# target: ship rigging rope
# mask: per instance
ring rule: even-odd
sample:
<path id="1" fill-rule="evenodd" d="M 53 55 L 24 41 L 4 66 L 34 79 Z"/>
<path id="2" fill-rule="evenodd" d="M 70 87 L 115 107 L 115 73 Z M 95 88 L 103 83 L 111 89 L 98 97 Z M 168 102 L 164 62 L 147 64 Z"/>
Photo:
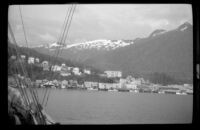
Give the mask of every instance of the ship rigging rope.
<path id="1" fill-rule="evenodd" d="M 21 10 L 21 6 L 19 4 L 19 10 L 22 24 L 24 36 L 25 38 L 27 49 L 28 47 L 28 42 L 25 28 L 24 24 Z M 36 93 L 38 92 L 31 89 L 31 94 L 32 92 L 34 97 L 33 100 L 35 97 L 35 99 L 38 104 L 38 100 L 40 99 L 36 99 L 38 98 L 35 93 Z M 30 70 L 31 74 L 30 72 L 30 78 L 32 75 L 32 64 L 30 64 L 30 68 L 31 66 Z M 30 57 L 30 52 L 28 53 L 29 55 Z M 27 75 L 28 75 L 28 74 L 27 73 Z"/>
<path id="2" fill-rule="evenodd" d="M 41 118 L 44 122 L 45 118 L 42 113 L 39 107 L 38 97 L 37 97 L 35 93 L 37 93 L 37 91 L 35 91 L 31 88 L 30 88 L 30 85 L 31 85 L 32 88 L 32 85 L 33 84 L 29 84 L 27 80 L 27 83 L 27 84 L 30 89 L 28 89 L 30 90 L 30 94 L 32 97 L 33 102 L 36 107 L 36 108 L 41 116 Z M 22 23 L 23 27 L 24 36 L 26 41 L 27 48 L 28 48 L 28 44 L 26 34 L 24 25 L 23 20 L 23 19 L 20 6 L 19 4 L 19 9 Z M 31 72 L 31 76 L 32 74 L 32 64 L 31 67 L 31 71 L 30 69 Z M 29 79 L 30 83 L 31 83 L 31 82 Z M 27 76 L 28 78 L 28 73 Z M 29 54 L 30 56 L 30 53 Z"/>
<path id="3" fill-rule="evenodd" d="M 63 44 L 65 44 L 65 41 L 67 37 L 68 33 L 71 23 L 72 19 L 76 6 L 76 4 L 73 9 L 72 7 L 72 13 L 70 17 L 69 15 L 69 23 L 67 27 L 66 25 L 67 29 L 67 32 L 64 38 L 64 40 Z M 47 100 L 45 105 L 46 107 L 49 97 L 51 91 L 49 91 L 47 98 Z M 56 57 L 57 58 L 60 50 L 61 52 L 62 50 L 61 46 L 62 47 L 61 45 L 59 49 L 58 48 L 58 53 Z M 73 8 L 73 5 L 72 6 Z M 68 22 L 67 21 L 67 23 L 68 23 Z M 62 42 L 61 43 L 62 45 Z"/>
<path id="4" fill-rule="evenodd" d="M 23 99 L 26 106 L 28 106 L 28 101 L 26 97 L 24 96 L 26 96 L 24 92 L 21 87 L 19 88 L 22 93 L 23 94 L 21 94 Z M 12 68 L 10 68 L 11 75 L 14 74 L 18 73 L 17 72 L 17 67 L 15 70 L 14 67 L 12 71 Z M 17 86 L 21 86 L 19 82 L 15 77 L 14 80 Z M 14 50 L 12 50 L 12 48 L 9 48 L 10 51 L 8 52 L 12 54 L 13 52 L 14 54 Z M 16 53 L 17 53 L 17 52 L 16 51 Z M 8 83 L 8 85 L 9 85 L 9 84 Z"/>
<path id="5" fill-rule="evenodd" d="M 26 90 L 21 87 L 20 86 L 24 85 L 23 84 L 23 82 L 18 80 L 17 80 L 14 78 L 16 80 L 17 84 L 18 84 L 20 89 L 22 93 L 22 95 L 26 100 L 25 99 L 26 105 L 30 105 L 31 102 L 26 91 Z M 10 23 L 8 23 L 10 33 L 13 40 L 16 45 L 17 45 L 14 35 L 11 28 Z M 22 71 L 24 74 L 25 75 L 26 75 L 25 70 L 24 71 L 23 66 L 21 62 L 20 63 L 21 66 L 20 66 L 22 70 Z M 15 45 L 14 44 L 15 51 L 16 49 L 17 57 L 19 57 L 19 54 L 17 49 Z"/>
<path id="6" fill-rule="evenodd" d="M 23 30 L 24 35 L 27 47 L 28 49 L 28 44 L 27 37 L 24 25 L 22 14 L 20 5 L 19 4 L 19 9 L 21 21 L 22 22 Z M 36 104 L 38 104 L 38 100 L 36 94 L 34 94 L 38 92 L 36 90 L 36 92 L 32 89 L 30 89 L 31 96 L 33 97 L 33 102 L 34 100 Z M 32 64 L 30 64 L 30 68 L 31 66 L 30 70 L 31 74 L 30 72 L 30 76 L 32 76 Z M 29 51 L 29 55 L 30 57 L 30 53 Z M 28 74 L 27 75 L 28 77 Z M 30 80 L 30 82 L 31 82 L 31 81 Z M 28 83 L 27 84 L 28 86 Z"/>
<path id="7" fill-rule="evenodd" d="M 71 12 L 71 8 L 73 8 L 71 7 L 70 9 L 67 10 L 67 13 L 65 17 L 65 20 L 63 24 L 64 29 L 63 29 L 63 33 L 62 32 L 61 30 L 60 39 L 62 39 L 63 36 L 62 34 L 65 33 L 65 29 L 68 22 L 66 24 L 66 20 L 68 21 L 68 18 Z M 43 101 L 42 101 L 42 106 L 46 98 L 47 101 L 46 96 L 47 96 L 47 92 L 49 91 L 46 89 L 45 94 L 44 94 Z M 50 77 L 52 77 L 52 73 L 51 73 Z M 56 51 L 55 51 L 55 55 L 56 55 Z M 49 61 L 51 60 L 49 59 Z M 58 39 L 59 42 L 59 39 Z M 50 56 L 49 56 L 50 59 Z M 61 29 L 62 30 L 62 28 Z M 50 52 L 48 51 L 48 52 Z M 70 10 L 70 11 L 69 10 Z M 69 12 L 69 13 L 68 13 Z M 56 59 L 56 58 L 55 58 Z M 50 90 L 49 90 L 50 91 Z"/>
<path id="8" fill-rule="evenodd" d="M 73 9 L 73 5 L 72 5 L 68 15 L 66 15 L 65 19 L 66 23 L 63 31 L 62 37 L 59 38 L 62 38 L 57 40 L 59 41 L 60 39 L 60 42 L 57 43 L 60 43 L 60 47 L 59 47 L 57 52 L 56 59 L 58 56 L 60 51 L 62 51 L 61 48 L 62 50 L 61 46 L 62 48 L 62 42 L 64 44 L 69 30 L 71 23 L 72 19 L 75 9 L 76 5 L 75 4 Z M 48 92 L 46 101 L 45 105 L 46 107 L 49 97 L 50 93 L 50 89 Z M 66 35 L 65 36 L 66 29 L 67 31 Z M 52 74 L 51 72 L 51 78 L 52 76 L 53 72 Z M 67 22 L 66 20 L 67 17 Z M 63 41 L 64 38 L 64 43 Z"/>
<path id="9" fill-rule="evenodd" d="M 8 21 L 8 28 L 10 32 L 11 36 L 11 38 L 12 38 L 14 43 L 15 44 L 16 44 L 15 46 L 14 44 L 14 46 L 15 52 L 16 50 L 17 57 L 19 57 L 19 54 L 16 46 L 17 46 L 17 45 L 13 32 L 10 24 Z M 21 83 L 19 87 L 24 94 L 25 98 L 26 97 L 28 105 L 29 103 L 30 105 L 30 101 L 27 94 L 26 90 L 25 90 L 20 87 L 21 85 Z M 22 72 L 25 74 L 25 72 L 23 68 L 22 64 L 20 61 L 20 65 L 17 66 L 21 67 Z"/>
<path id="10" fill-rule="evenodd" d="M 27 98 L 27 105 L 30 105 L 31 102 L 28 95 L 26 91 L 26 89 L 24 89 L 21 87 L 20 87 L 21 86 L 25 83 L 22 82 L 24 81 L 18 81 L 20 82 L 20 86 L 19 87 L 21 90 L 21 91 L 24 96 L 26 100 Z M 14 44 L 15 44 L 16 44 L 16 46 L 14 45 L 15 50 L 16 50 L 17 56 L 19 59 L 19 54 L 17 49 L 17 43 L 14 36 L 13 31 L 12 31 L 10 23 L 8 21 L 9 32 L 10 30 L 11 37 L 13 40 Z M 34 94 L 35 93 L 30 93 L 32 98 L 33 103 L 36 105 L 37 108 L 37 100 Z M 22 72 L 26 78 L 27 74 L 26 71 L 25 71 L 23 66 L 21 61 L 20 64 L 20 65 Z M 30 86 L 29 85 L 28 83 L 27 83 L 24 84 Z M 25 80 L 24 82 L 26 82 Z"/>

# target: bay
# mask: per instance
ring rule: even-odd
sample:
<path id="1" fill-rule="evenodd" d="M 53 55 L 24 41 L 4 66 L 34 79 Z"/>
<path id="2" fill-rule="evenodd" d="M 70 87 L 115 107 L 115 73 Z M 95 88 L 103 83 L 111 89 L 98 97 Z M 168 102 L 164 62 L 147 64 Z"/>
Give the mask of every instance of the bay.
<path id="1" fill-rule="evenodd" d="M 47 112 L 56 122 L 60 122 L 62 124 L 174 124 L 191 123 L 192 119 L 193 95 L 181 95 L 165 94 L 143 93 L 117 92 L 93 91 L 58 89 L 49 89 L 50 95 L 47 104 L 45 108 Z M 40 102 L 42 102 L 46 89 L 41 88 L 37 90 Z"/>

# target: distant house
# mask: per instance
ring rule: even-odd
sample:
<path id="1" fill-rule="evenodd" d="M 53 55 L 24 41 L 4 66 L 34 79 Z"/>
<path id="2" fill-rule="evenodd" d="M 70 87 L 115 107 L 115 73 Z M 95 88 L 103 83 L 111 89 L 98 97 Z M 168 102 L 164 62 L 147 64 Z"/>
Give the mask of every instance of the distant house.
<path id="1" fill-rule="evenodd" d="M 85 83 L 84 81 L 84 86 L 87 88 L 98 88 L 98 82 L 92 82 L 86 81 Z"/>
<path id="2" fill-rule="evenodd" d="M 129 89 L 137 89 L 137 85 L 135 84 L 126 84 L 126 88 Z"/>
<path id="3" fill-rule="evenodd" d="M 71 74 L 67 67 L 65 66 L 61 66 L 60 75 L 63 76 L 67 76 L 71 75 Z"/>
<path id="4" fill-rule="evenodd" d="M 62 63 L 61 66 L 64 67 L 66 66 L 65 63 Z"/>
<path id="5" fill-rule="evenodd" d="M 99 88 L 102 89 L 110 89 L 116 87 L 115 85 L 114 87 L 112 83 L 99 83 Z"/>
<path id="6" fill-rule="evenodd" d="M 38 57 L 37 59 L 36 57 L 35 62 L 39 63 L 39 61 L 40 61 Z"/>
<path id="7" fill-rule="evenodd" d="M 127 80 L 125 79 L 120 78 L 119 85 L 120 83 L 120 88 L 122 88 L 126 86 L 126 84 Z"/>
<path id="8" fill-rule="evenodd" d="M 51 70 L 54 71 L 61 71 L 61 66 L 55 65 L 53 66 L 52 66 Z"/>
<path id="9" fill-rule="evenodd" d="M 118 78 L 122 77 L 122 72 L 120 71 L 104 71 L 104 73 L 108 76 L 106 77 L 111 78 L 120 77 Z"/>
<path id="10" fill-rule="evenodd" d="M 67 84 L 68 86 L 68 81 L 64 80 L 61 82 L 61 88 L 66 88 Z"/>
<path id="11" fill-rule="evenodd" d="M 67 67 L 67 71 L 68 69 L 69 71 L 73 69 L 73 67 Z"/>
<path id="12" fill-rule="evenodd" d="M 70 76 L 72 74 L 68 72 L 61 72 L 60 75 L 63 76 Z"/>
<path id="13" fill-rule="evenodd" d="M 28 60 L 28 64 L 34 64 L 34 57 L 29 57 Z"/>
<path id="14" fill-rule="evenodd" d="M 48 61 L 43 61 L 42 63 L 43 71 L 49 71 L 49 65 Z"/>
<path id="15" fill-rule="evenodd" d="M 81 72 L 80 72 L 78 67 L 74 67 L 73 70 L 72 70 L 75 75 L 81 75 Z"/>
<path id="16" fill-rule="evenodd" d="M 16 58 L 16 56 L 12 55 L 11 58 L 13 60 L 17 59 Z"/>
<path id="17" fill-rule="evenodd" d="M 90 75 L 91 73 L 91 71 L 87 69 L 82 70 L 85 72 L 83 73 Z"/>
<path id="18" fill-rule="evenodd" d="M 25 59 L 27 57 L 24 55 L 19 56 L 22 58 L 20 59 Z"/>

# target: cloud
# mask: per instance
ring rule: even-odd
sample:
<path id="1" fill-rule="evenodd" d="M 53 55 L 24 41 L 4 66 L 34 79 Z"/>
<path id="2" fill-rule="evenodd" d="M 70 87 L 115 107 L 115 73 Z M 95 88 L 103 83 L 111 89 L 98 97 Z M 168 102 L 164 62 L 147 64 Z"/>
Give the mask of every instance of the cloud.
<path id="1" fill-rule="evenodd" d="M 41 34 L 39 35 L 40 37 L 41 38 L 45 41 L 56 41 L 56 38 L 48 33 L 44 33 L 46 34 Z"/>
<path id="2" fill-rule="evenodd" d="M 133 39 L 139 37 L 143 37 L 147 36 L 156 29 L 163 29 L 170 30 L 175 28 L 182 23 L 186 21 L 192 22 L 192 9 L 190 5 L 184 4 L 123 4 L 81 4 L 76 6 L 69 32 L 67 41 L 75 42 L 89 40 L 102 39 Z M 27 5 L 25 6 L 21 6 L 26 31 L 29 38 L 30 42 L 43 42 L 56 41 L 60 35 L 66 13 L 70 6 L 68 5 Z M 9 13 L 9 18 L 12 23 L 16 33 L 20 33 L 22 30 L 20 26 L 21 24 L 18 7 L 16 6 L 11 6 Z"/>

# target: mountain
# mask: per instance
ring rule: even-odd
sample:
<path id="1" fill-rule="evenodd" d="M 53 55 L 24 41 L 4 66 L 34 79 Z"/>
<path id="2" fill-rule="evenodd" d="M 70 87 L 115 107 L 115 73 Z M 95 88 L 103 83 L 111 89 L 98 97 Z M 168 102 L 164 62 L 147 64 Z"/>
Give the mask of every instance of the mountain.
<path id="1" fill-rule="evenodd" d="M 63 49 L 72 49 L 81 50 L 88 49 L 105 50 L 113 50 L 117 48 L 127 46 L 134 43 L 133 40 L 114 40 L 98 39 L 100 40 L 86 41 L 88 42 L 77 43 L 69 45 L 61 45 L 57 43 L 56 42 L 48 45 L 42 45 L 34 47 L 36 48 L 47 48 L 51 50 L 54 50 L 59 47 Z"/>
<path id="2" fill-rule="evenodd" d="M 49 53 L 47 54 L 42 53 L 37 51 L 32 48 L 22 47 L 12 44 L 14 43 L 8 42 L 8 58 L 12 56 L 13 55 L 17 56 L 16 48 L 18 50 L 18 54 L 21 55 L 25 55 L 26 57 L 25 61 L 29 60 L 26 58 L 31 57 L 39 58 L 40 59 L 40 63 L 41 62 L 46 60 L 50 62 L 49 63 L 54 65 L 55 64 L 62 65 L 60 64 L 64 63 L 67 65 L 65 66 L 75 67 L 79 67 L 80 69 L 81 70 L 85 68 L 89 69 L 93 72 L 95 73 L 99 73 L 99 70 L 94 67 L 93 67 L 89 65 L 85 65 L 79 62 L 73 61 L 69 59 L 67 59 L 60 57 L 56 57 L 56 55 L 54 54 Z M 48 48 L 50 47 L 48 46 L 44 46 Z M 56 47 L 58 46 L 54 44 Z"/>
<path id="3" fill-rule="evenodd" d="M 193 78 L 193 26 L 189 23 L 186 22 L 175 29 L 167 31 L 162 29 L 158 29 L 152 32 L 148 37 L 144 38 L 138 38 L 131 40 L 99 40 L 91 41 L 83 43 L 69 45 L 62 48 L 62 54 L 60 54 L 61 57 L 75 61 L 78 61 L 85 64 L 90 65 L 102 70 L 121 70 L 124 75 L 132 74 L 136 75 L 140 75 L 150 80 L 154 74 L 158 77 L 159 74 L 162 74 L 168 76 L 173 79 L 182 80 L 186 82 L 192 82 Z M 46 54 L 50 52 L 48 49 L 43 48 L 35 48 L 36 50 Z M 52 53 L 54 52 L 50 51 Z"/>
<path id="4" fill-rule="evenodd" d="M 166 30 L 162 29 L 158 29 L 154 31 L 150 34 L 149 38 L 150 37 L 152 37 L 162 34 L 166 32 Z"/>

